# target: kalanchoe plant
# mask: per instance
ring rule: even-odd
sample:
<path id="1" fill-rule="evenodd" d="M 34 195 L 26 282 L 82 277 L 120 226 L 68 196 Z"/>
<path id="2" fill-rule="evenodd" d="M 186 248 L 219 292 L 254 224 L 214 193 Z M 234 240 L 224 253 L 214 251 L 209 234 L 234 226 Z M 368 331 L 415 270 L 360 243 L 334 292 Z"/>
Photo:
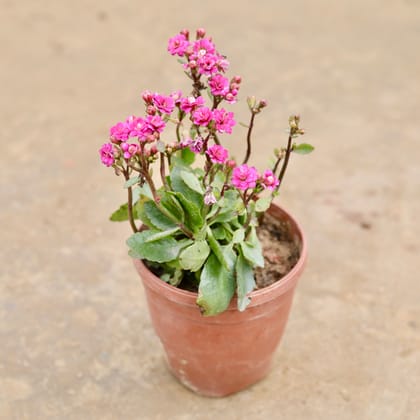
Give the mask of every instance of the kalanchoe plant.
<path id="1" fill-rule="evenodd" d="M 214 315 L 225 311 L 236 291 L 239 311 L 244 310 L 249 302 L 248 294 L 255 288 L 253 268 L 265 265 L 262 250 L 256 231 L 260 217 L 269 207 L 280 188 L 292 153 L 309 153 L 314 148 L 306 143 L 297 144 L 294 139 L 303 134 L 298 116 L 290 116 L 287 146 L 275 150 L 272 167 L 260 172 L 248 163 L 251 155 L 252 133 L 256 116 L 267 106 L 266 101 L 250 97 L 247 101 L 251 117 L 246 133 L 246 152 L 242 161 L 237 162 L 221 144 L 220 135 L 231 134 L 236 123 L 233 113 L 223 106 L 236 103 L 242 77 L 236 76 L 230 79 L 225 76 L 229 64 L 226 58 L 217 51 L 211 38 L 207 37 L 203 29 L 198 29 L 194 41 L 190 40 L 189 32 L 185 29 L 169 40 L 168 51 L 177 56 L 192 84 L 192 91 L 188 96 L 178 92 L 166 95 L 145 91 L 142 95 L 146 113 L 143 117 L 130 116 L 123 122 L 119 122 L 110 128 L 110 141 L 101 147 L 100 152 L 102 163 L 124 177 L 129 200 L 111 215 L 112 222 L 128 220 L 134 233 L 127 241 L 131 257 L 145 260 L 151 269 L 159 273 L 161 279 L 175 286 L 190 285 L 198 290 L 197 303 L 204 315 Z M 159 186 L 152 176 L 152 167 L 157 167 L 160 178 Z M 165 134 L 168 124 L 174 128 L 173 134 Z M 200 165 L 194 164 L 197 156 L 201 154 Z M 147 228 L 140 229 L 137 219 Z"/>

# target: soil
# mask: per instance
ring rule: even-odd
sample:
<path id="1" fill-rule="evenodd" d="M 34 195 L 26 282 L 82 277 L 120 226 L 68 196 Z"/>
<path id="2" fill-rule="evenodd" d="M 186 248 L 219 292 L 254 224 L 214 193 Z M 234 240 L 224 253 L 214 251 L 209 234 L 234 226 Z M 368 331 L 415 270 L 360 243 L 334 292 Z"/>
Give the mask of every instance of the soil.
<path id="1" fill-rule="evenodd" d="M 294 267 L 298 260 L 300 255 L 298 245 L 294 242 L 290 232 L 290 228 L 287 222 L 278 220 L 267 213 L 264 216 L 264 220 L 258 228 L 257 233 L 263 248 L 263 254 L 265 262 L 264 268 L 257 268 L 254 270 L 257 290 L 268 286 L 279 280 L 285 275 Z"/>

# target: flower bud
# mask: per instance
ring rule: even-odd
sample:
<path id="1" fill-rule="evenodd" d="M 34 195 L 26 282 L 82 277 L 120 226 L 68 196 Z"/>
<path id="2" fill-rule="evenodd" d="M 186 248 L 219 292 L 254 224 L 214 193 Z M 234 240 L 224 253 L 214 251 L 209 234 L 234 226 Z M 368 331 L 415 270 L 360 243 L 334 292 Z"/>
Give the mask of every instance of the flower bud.
<path id="1" fill-rule="evenodd" d="M 260 100 L 259 104 L 259 108 L 263 108 L 267 106 L 267 101 L 265 99 L 261 99 L 263 100 Z"/>
<path id="2" fill-rule="evenodd" d="M 146 104 L 151 104 L 153 100 L 153 93 L 151 91 L 147 90 L 142 93 L 142 98 Z"/>
<path id="3" fill-rule="evenodd" d="M 234 101 L 235 99 L 235 95 L 234 95 L 230 92 L 228 92 L 225 96 L 225 100 L 230 103 Z"/>
<path id="4" fill-rule="evenodd" d="M 148 105 L 146 109 L 146 113 L 150 115 L 155 115 L 157 110 L 156 111 L 156 107 L 152 105 Z"/>
<path id="5" fill-rule="evenodd" d="M 251 111 L 253 111 L 255 107 L 256 103 L 256 99 L 255 96 L 252 96 L 247 98 L 247 103 Z"/>
<path id="6" fill-rule="evenodd" d="M 233 81 L 238 84 L 240 84 L 242 80 L 242 77 L 240 76 L 234 76 Z"/>
<path id="7" fill-rule="evenodd" d="M 198 28 L 196 32 L 196 38 L 199 39 L 204 38 L 206 34 L 206 33 L 205 29 L 201 28 Z"/>
<path id="8" fill-rule="evenodd" d="M 232 168 L 236 167 L 236 162 L 233 160 L 228 160 L 226 163 L 228 167 Z"/>
<path id="9" fill-rule="evenodd" d="M 180 34 L 184 35 L 187 40 L 189 39 L 189 30 L 187 29 L 182 29 L 180 32 Z"/>

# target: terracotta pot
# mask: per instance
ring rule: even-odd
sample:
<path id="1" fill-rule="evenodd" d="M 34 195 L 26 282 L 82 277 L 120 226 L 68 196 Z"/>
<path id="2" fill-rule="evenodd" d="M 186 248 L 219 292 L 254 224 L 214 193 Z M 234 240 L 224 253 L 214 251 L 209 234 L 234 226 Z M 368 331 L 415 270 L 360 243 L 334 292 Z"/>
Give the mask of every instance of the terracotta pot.
<path id="1" fill-rule="evenodd" d="M 298 279 L 303 270 L 306 258 L 306 241 L 298 224 L 288 213 L 277 206 L 273 204 L 269 211 L 274 217 L 287 220 L 294 238 L 300 249 L 300 257 L 294 268 L 279 281 L 267 287 L 251 293 L 251 302 L 244 312 L 238 312 L 235 297 L 226 311 L 214 317 L 203 317 L 196 304 L 197 294 L 176 288 L 162 281 L 148 270 L 141 260 L 134 260 L 135 266 L 143 281 L 153 326 L 162 343 L 166 353 L 168 365 L 171 371 L 183 384 L 197 393 L 208 396 L 219 397 L 234 393 L 247 387 L 262 379 L 268 373 L 273 354 L 283 334 L 291 307 L 295 287 Z"/>

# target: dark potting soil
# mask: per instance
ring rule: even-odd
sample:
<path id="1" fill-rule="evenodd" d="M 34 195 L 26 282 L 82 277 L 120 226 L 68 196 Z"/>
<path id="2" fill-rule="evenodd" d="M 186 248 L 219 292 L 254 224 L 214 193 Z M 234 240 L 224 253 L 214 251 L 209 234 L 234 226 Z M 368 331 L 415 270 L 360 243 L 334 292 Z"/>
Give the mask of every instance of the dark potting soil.
<path id="1" fill-rule="evenodd" d="M 299 246 L 294 242 L 288 222 L 278 220 L 266 212 L 263 221 L 257 229 L 257 233 L 263 249 L 263 253 L 265 264 L 263 268 L 256 268 L 254 271 L 257 289 L 260 289 L 268 286 L 279 280 L 290 271 L 296 264 L 300 255 Z"/>
<path id="2" fill-rule="evenodd" d="M 263 250 L 264 262 L 265 260 L 264 268 L 256 268 L 254 272 L 257 290 L 270 285 L 284 277 L 296 264 L 300 256 L 299 247 L 294 241 L 290 232 L 290 228 L 287 222 L 279 220 L 266 213 L 262 222 L 257 229 L 257 234 L 260 240 Z M 181 283 L 178 287 L 181 289 L 196 292 L 198 291 L 197 282 L 193 273 L 185 273 L 184 277 Z M 160 277 L 163 273 L 160 267 L 146 261 L 147 266 L 156 276 Z"/>

